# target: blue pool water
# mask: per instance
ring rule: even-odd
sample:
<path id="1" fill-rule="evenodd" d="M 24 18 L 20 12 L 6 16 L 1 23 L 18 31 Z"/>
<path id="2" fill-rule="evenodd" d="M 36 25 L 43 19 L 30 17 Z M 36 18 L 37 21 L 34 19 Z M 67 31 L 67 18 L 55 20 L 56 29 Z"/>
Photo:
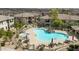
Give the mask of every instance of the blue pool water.
<path id="1" fill-rule="evenodd" d="M 68 39 L 68 35 L 64 34 L 65 33 L 54 32 L 50 33 L 46 32 L 44 28 L 35 28 L 34 31 L 36 35 L 36 37 L 38 40 L 39 41 L 43 43 L 47 43 L 51 42 L 52 38 L 55 40 L 67 40 Z"/>

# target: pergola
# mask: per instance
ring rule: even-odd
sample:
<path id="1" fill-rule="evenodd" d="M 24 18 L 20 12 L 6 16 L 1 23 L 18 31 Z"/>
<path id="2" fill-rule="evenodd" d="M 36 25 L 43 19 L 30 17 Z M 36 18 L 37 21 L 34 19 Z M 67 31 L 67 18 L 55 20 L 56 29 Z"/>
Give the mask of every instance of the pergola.
<path id="1" fill-rule="evenodd" d="M 24 13 L 16 14 L 15 17 L 32 17 L 40 15 L 39 13 L 29 12 Z"/>

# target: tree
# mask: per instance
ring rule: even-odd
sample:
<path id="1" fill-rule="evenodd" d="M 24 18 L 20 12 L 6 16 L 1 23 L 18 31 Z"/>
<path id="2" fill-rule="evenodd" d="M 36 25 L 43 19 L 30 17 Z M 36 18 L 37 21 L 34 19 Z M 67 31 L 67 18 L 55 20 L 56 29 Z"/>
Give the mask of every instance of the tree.
<path id="1" fill-rule="evenodd" d="M 0 29 L 0 38 L 3 36 L 4 30 L 2 29 Z"/>
<path id="2" fill-rule="evenodd" d="M 58 12 L 59 14 L 58 9 L 51 9 L 49 12 L 51 17 L 53 20 L 57 20 L 58 18 Z"/>
<path id="3" fill-rule="evenodd" d="M 13 32 L 11 31 L 5 31 L 3 35 L 5 37 L 3 37 L 5 41 L 10 40 L 12 38 L 13 34 Z"/>
<path id="4" fill-rule="evenodd" d="M 11 37 L 12 39 L 13 33 L 14 32 L 9 31 L 11 30 L 5 31 L 2 29 L 0 29 L 0 38 L 2 38 L 1 42 L 1 46 L 4 46 L 6 41 L 10 41 Z"/>
<path id="5" fill-rule="evenodd" d="M 13 32 L 10 31 L 6 31 L 6 35 L 5 36 L 9 37 L 7 38 L 12 38 Z"/>
<path id="6" fill-rule="evenodd" d="M 53 26 L 57 26 L 58 27 L 63 25 L 64 24 L 62 20 L 58 19 L 53 21 Z"/>
<path id="7" fill-rule="evenodd" d="M 58 18 L 58 12 L 59 14 L 58 9 L 51 9 L 49 12 L 52 19 L 52 25 L 56 27 L 62 26 L 64 23 L 61 19 Z"/>
<path id="8" fill-rule="evenodd" d="M 20 29 L 24 24 L 22 22 L 18 21 L 19 22 L 15 21 L 14 24 L 14 25 L 16 29 Z"/>

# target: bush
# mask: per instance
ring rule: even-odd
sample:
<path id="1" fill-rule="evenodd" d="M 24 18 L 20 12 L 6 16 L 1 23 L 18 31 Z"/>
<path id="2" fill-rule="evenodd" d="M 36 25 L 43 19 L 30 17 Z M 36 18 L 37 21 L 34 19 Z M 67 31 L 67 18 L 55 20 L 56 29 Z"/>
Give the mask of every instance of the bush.
<path id="1" fill-rule="evenodd" d="M 39 51 L 43 51 L 45 47 L 45 46 L 46 45 L 42 44 L 37 47 L 37 48 Z"/>
<path id="2" fill-rule="evenodd" d="M 62 45 L 63 44 L 59 42 L 58 45 Z"/>
<path id="3" fill-rule="evenodd" d="M 2 29 L 0 29 L 0 38 L 3 36 L 5 31 Z"/>
<path id="4" fill-rule="evenodd" d="M 41 44 L 41 48 L 40 46 L 39 51 L 43 51 L 45 47 L 45 45 L 42 46 Z"/>
<path id="5" fill-rule="evenodd" d="M 75 45 L 75 49 L 78 49 L 79 47 L 79 45 Z"/>
<path id="6" fill-rule="evenodd" d="M 5 41 L 3 41 L 2 43 L 1 41 L 1 46 L 5 46 Z"/>
<path id="7" fill-rule="evenodd" d="M 11 37 L 12 39 L 13 33 L 12 31 L 11 31 L 5 31 L 3 37 L 5 41 L 10 41 Z"/>
<path id="8" fill-rule="evenodd" d="M 5 37 L 2 37 L 6 40 L 11 39 L 13 35 L 13 32 L 11 31 L 5 31 L 3 35 Z"/>
<path id="9" fill-rule="evenodd" d="M 17 23 L 15 20 L 14 25 L 16 29 L 20 29 L 24 24 L 23 23 L 18 21 Z"/>
<path id="10" fill-rule="evenodd" d="M 74 48 L 74 45 L 69 45 L 70 48 Z"/>
<path id="11" fill-rule="evenodd" d="M 74 50 L 79 49 L 79 45 L 75 45 L 77 44 L 73 45 L 68 45 L 70 46 L 66 49 L 69 51 L 76 51 Z"/>
<path id="12" fill-rule="evenodd" d="M 0 38 L 3 38 L 4 43 L 2 43 L 2 47 L 3 45 L 6 41 L 10 41 L 11 37 L 12 39 L 13 33 L 12 31 L 5 31 L 2 29 L 0 29 Z"/>

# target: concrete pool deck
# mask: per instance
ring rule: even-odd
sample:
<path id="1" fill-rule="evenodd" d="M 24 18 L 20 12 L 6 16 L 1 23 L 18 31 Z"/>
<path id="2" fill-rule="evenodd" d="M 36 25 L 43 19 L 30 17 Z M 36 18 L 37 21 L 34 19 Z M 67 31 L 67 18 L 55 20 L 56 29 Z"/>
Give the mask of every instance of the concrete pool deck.
<path id="1" fill-rule="evenodd" d="M 33 45 L 38 46 L 40 44 L 38 40 L 36 39 L 35 34 L 33 31 L 34 28 L 31 28 L 25 31 L 30 34 L 28 36 L 28 37 L 30 40 L 30 44 L 35 44 Z"/>
<path id="2" fill-rule="evenodd" d="M 30 44 L 34 44 L 35 46 L 35 47 L 39 45 L 40 44 L 41 44 L 37 39 L 35 36 L 35 34 L 33 30 L 35 28 L 31 28 L 25 31 L 30 34 L 28 36 L 28 37 L 30 41 Z M 54 43 L 60 43 L 58 42 L 63 43 L 64 40 L 54 40 Z M 56 30 L 54 31 L 56 32 L 60 32 L 66 34 L 68 33 L 66 31 Z M 68 40 L 72 40 L 72 36 L 69 36 Z M 74 39 L 74 40 L 78 40 L 75 36 Z M 47 45 L 49 44 L 45 43 L 43 44 Z"/>

